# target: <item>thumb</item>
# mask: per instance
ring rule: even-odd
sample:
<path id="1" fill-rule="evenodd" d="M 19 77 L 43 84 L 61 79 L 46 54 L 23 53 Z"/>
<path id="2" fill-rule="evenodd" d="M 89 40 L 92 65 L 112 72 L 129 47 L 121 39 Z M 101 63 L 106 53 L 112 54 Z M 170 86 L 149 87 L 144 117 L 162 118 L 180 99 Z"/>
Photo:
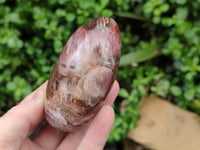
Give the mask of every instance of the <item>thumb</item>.
<path id="1" fill-rule="evenodd" d="M 7 137 L 9 141 L 15 140 L 17 140 L 12 138 L 16 138 L 21 140 L 21 141 L 28 137 L 35 128 L 44 117 L 44 113 L 43 111 L 46 88 L 47 82 L 45 82 L 45 83 L 28 96 L 19 104 L 8 111 L 4 116 L 0 118 L 0 129 L 2 136 L 5 141 Z"/>

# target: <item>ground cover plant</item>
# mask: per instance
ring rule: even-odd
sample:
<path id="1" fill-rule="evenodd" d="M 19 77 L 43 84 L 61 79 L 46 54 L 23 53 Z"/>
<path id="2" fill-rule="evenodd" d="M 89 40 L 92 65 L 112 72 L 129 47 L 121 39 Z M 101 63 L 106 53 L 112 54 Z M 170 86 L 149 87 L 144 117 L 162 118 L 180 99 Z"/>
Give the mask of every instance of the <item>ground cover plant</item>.
<path id="1" fill-rule="evenodd" d="M 200 0 L 191 1 L 187 0 L 90 0 L 92 1 L 80 0 L 25 1 L 21 0 L 0 0 L 0 110 L 1 114 L 5 113 L 9 108 L 16 104 L 37 87 L 49 78 L 52 69 L 65 43 L 71 34 L 82 24 L 93 18 L 100 16 L 105 16 L 114 18 L 119 25 L 122 38 L 122 53 L 120 65 L 117 78 L 120 84 L 120 92 L 114 106 L 116 114 L 116 119 L 108 141 L 113 142 L 121 140 L 125 136 L 127 131 L 136 127 L 135 123 L 139 117 L 139 100 L 150 93 L 168 100 L 184 109 L 200 114 L 200 29 L 200 22 L 199 18 L 200 8 Z M 121 112 L 120 107 L 122 100 L 125 111 Z"/>

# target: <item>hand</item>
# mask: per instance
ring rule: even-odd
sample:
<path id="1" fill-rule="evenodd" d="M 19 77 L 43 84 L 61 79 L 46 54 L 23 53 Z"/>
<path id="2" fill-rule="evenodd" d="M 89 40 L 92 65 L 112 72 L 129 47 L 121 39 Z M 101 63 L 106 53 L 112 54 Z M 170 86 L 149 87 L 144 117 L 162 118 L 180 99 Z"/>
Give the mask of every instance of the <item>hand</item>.
<path id="1" fill-rule="evenodd" d="M 119 86 L 116 80 L 105 102 L 105 104 L 98 113 L 95 118 L 83 126 L 79 129 L 73 132 L 69 133 L 65 133 L 59 130 L 52 127 L 47 123 L 41 130 L 37 136 L 32 140 L 29 137 L 34 130 L 37 126 L 44 118 L 44 102 L 46 90 L 47 82 L 46 82 L 41 86 L 29 95 L 19 104 L 8 111 L 5 115 L 0 118 L 0 149 L 5 150 L 54 150 L 56 149 L 61 150 L 63 149 L 72 150 L 76 149 L 81 150 L 98 150 L 103 149 L 114 121 L 114 112 L 111 106 L 115 99 L 119 91 Z"/>

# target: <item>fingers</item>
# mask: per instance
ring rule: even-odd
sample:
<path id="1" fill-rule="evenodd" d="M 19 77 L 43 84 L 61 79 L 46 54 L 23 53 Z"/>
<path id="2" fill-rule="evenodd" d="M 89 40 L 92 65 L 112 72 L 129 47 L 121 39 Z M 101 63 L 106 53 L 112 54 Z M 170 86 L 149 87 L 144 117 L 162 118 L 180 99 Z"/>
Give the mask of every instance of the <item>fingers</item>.
<path id="1" fill-rule="evenodd" d="M 10 141 L 14 141 L 13 143 L 18 144 L 15 142 L 20 141 L 22 141 L 31 134 L 31 133 L 43 118 L 44 114 L 43 113 L 43 103 L 45 96 L 47 82 L 46 82 L 34 92 L 29 96 L 21 103 L 10 110 L 1 118 L 0 119 L 0 125 L 1 135 L 2 133 L 5 141 L 8 136 L 9 140 Z M 17 145 L 14 146 L 17 147 Z"/>
<path id="2" fill-rule="evenodd" d="M 58 150 L 61 149 L 65 149 L 63 148 L 68 147 L 70 149 L 76 149 L 77 147 L 83 139 L 86 134 L 87 130 L 93 126 L 94 125 L 90 123 L 92 122 L 96 122 L 92 120 L 80 128 L 73 132 L 69 133 L 65 139 L 63 141 L 59 147 Z M 109 93 L 106 99 L 105 104 L 106 105 L 112 105 L 114 101 L 118 94 L 119 90 L 119 85 L 117 81 L 115 81 L 112 88 Z M 107 125 L 111 125 L 114 119 L 112 115 L 109 117 L 111 117 L 109 121 L 108 122 L 112 121 L 111 122 L 111 124 L 108 123 Z M 106 111 L 104 115 L 108 116 L 110 114 L 106 114 Z M 93 119 L 95 120 L 97 119 L 95 119 L 98 115 Z M 104 139 L 107 140 L 107 138 Z"/>
<path id="3" fill-rule="evenodd" d="M 119 85 L 117 81 L 115 79 L 115 81 L 112 88 L 111 89 L 105 101 L 105 105 L 112 105 L 116 98 L 119 92 Z"/>
<path id="4" fill-rule="evenodd" d="M 58 150 L 62 150 L 66 148 L 66 146 L 69 150 L 73 150 L 77 149 L 77 148 L 85 135 L 90 124 L 87 124 L 85 125 L 80 128 L 79 128 L 73 132 L 69 133 L 68 134 L 62 142 L 57 149 Z"/>
<path id="5" fill-rule="evenodd" d="M 23 145 L 30 145 L 30 141 L 25 143 L 24 139 L 28 137 L 43 118 L 44 116 L 43 110 L 44 106 L 43 102 L 45 98 L 47 82 L 43 84 L 43 85 L 28 96 L 18 105 L 14 107 L 7 113 L 2 117 L 0 119 L 0 131 L 1 129 L 0 145 L 1 147 L 1 141 L 4 145 L 7 143 L 16 147 L 16 149 Z M 100 146 L 104 145 L 107 138 L 109 134 L 109 129 L 110 131 L 114 118 L 114 112 L 110 106 L 103 106 L 103 107 L 94 119 L 89 122 L 92 122 L 91 126 L 89 123 L 78 130 L 74 132 L 69 134 L 59 147 L 60 148 L 64 148 L 68 142 L 67 148 L 71 146 L 69 145 L 74 145 L 78 146 L 82 140 L 82 146 L 84 147 L 87 140 L 83 140 L 83 136 L 84 137 L 89 140 L 89 135 L 94 133 L 95 129 L 97 131 L 96 140 L 99 136 L 104 137 L 97 144 Z M 62 141 L 66 134 L 48 125 L 39 133 L 39 134 L 34 140 L 37 144 L 48 149 L 54 149 Z M 112 105 L 117 95 L 119 90 L 119 86 L 116 80 L 105 102 L 105 105 Z M 105 133 L 99 133 L 95 127 L 98 127 L 98 124 L 101 124 L 106 121 L 108 121 L 105 131 L 99 131 Z M 105 115 L 107 113 L 106 117 L 103 118 L 102 111 Z"/>
<path id="6" fill-rule="evenodd" d="M 111 106 L 105 105 L 100 111 L 96 117 L 94 119 L 90 125 L 86 134 L 80 144 L 78 148 L 78 150 L 91 150 L 93 149 L 98 150 L 102 150 L 106 142 L 113 124 L 114 122 L 114 111 Z"/>
<path id="7" fill-rule="evenodd" d="M 93 120 L 91 120 L 89 124 L 87 124 L 79 129 L 71 133 L 64 139 L 60 145 L 57 150 L 61 150 L 67 148 L 72 150 L 77 149 L 77 146 L 80 150 L 89 149 L 87 150 L 93 149 L 98 150 L 98 147 L 102 150 L 108 137 L 114 121 L 114 111 L 111 106 L 106 105 L 102 107 L 102 108 L 98 113 Z M 88 145 L 88 143 L 92 144 L 93 145 Z"/>
<path id="8" fill-rule="evenodd" d="M 17 149 L 15 150 L 45 150 L 38 145 L 34 143 L 28 138 L 26 140 L 21 143 L 21 147 L 18 149 L 14 146 L 13 148 Z"/>
<path id="9" fill-rule="evenodd" d="M 34 96 L 38 95 L 35 93 L 40 92 L 44 92 L 44 89 L 46 93 L 46 88 L 48 81 L 47 81 L 44 83 L 38 88 L 30 94 L 23 99 L 20 103 L 21 104 L 23 104 L 27 102 L 28 101 L 32 100 Z"/>
<path id="10" fill-rule="evenodd" d="M 38 145 L 44 149 L 51 150 L 55 150 L 56 148 L 60 143 L 66 135 L 68 133 L 65 133 L 57 129 L 52 127 L 48 124 L 46 124 L 46 125 L 39 133 L 35 138 L 33 141 L 38 144 Z"/>

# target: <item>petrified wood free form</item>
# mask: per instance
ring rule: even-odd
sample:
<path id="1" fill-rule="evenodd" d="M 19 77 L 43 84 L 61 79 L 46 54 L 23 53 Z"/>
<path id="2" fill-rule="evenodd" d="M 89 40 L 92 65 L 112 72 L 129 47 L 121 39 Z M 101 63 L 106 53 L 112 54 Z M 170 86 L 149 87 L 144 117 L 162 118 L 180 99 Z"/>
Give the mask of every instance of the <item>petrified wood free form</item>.
<path id="1" fill-rule="evenodd" d="M 54 127 L 58 128 L 64 131 L 73 131 L 77 127 L 82 125 L 95 116 L 95 115 L 102 105 L 108 93 L 111 88 L 114 81 L 118 66 L 120 57 L 121 49 L 121 38 L 119 29 L 116 23 L 113 19 L 105 17 L 100 17 L 92 20 L 81 26 L 70 38 L 66 44 L 51 74 L 50 79 L 48 83 L 46 98 L 45 103 L 45 112 L 47 121 Z"/>

